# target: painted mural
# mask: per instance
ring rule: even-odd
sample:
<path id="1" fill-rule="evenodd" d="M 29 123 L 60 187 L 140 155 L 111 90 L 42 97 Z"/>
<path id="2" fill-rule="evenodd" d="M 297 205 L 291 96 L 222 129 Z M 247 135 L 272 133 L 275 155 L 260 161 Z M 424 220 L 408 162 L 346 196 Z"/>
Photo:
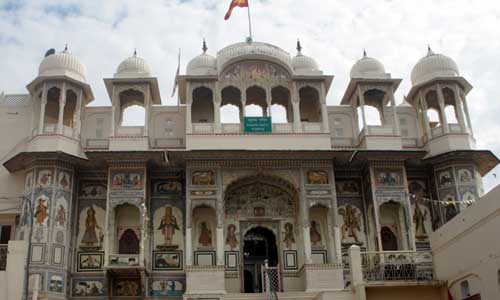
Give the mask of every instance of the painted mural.
<path id="1" fill-rule="evenodd" d="M 126 172 L 122 173 L 117 173 L 113 174 L 111 182 L 111 188 L 114 189 L 142 189 L 143 187 L 143 174 L 139 173 L 131 172 L 124 173 Z"/>
<path id="2" fill-rule="evenodd" d="M 438 179 L 438 187 L 441 188 L 442 188 L 453 185 L 454 184 L 454 180 L 452 170 L 451 168 L 440 171 L 438 174 L 437 181 Z"/>
<path id="3" fill-rule="evenodd" d="M 53 173 L 54 173 L 53 169 L 43 169 L 38 172 L 37 183 L 37 187 L 41 187 L 43 188 L 52 185 L 53 177 Z"/>
<path id="4" fill-rule="evenodd" d="M 202 186 L 204 185 L 208 185 L 212 186 L 215 185 L 215 175 L 214 171 L 210 170 L 206 171 L 199 171 L 193 172 L 192 177 L 192 185 Z"/>
<path id="5" fill-rule="evenodd" d="M 49 192 L 42 192 L 42 194 L 41 194 L 35 198 L 35 205 L 34 222 L 35 226 L 42 226 L 46 227 L 48 225 L 49 215 L 49 203 L 50 201 Z"/>
<path id="6" fill-rule="evenodd" d="M 70 173 L 69 173 L 65 171 L 59 171 L 57 183 L 58 183 L 58 187 L 65 189 L 70 189 L 72 184 L 71 177 Z"/>
<path id="7" fill-rule="evenodd" d="M 307 183 L 308 184 L 314 184 L 312 185 L 321 184 L 327 184 L 329 183 L 328 176 L 328 172 L 321 170 L 315 170 L 313 171 L 307 171 L 306 175 Z"/>
<path id="8" fill-rule="evenodd" d="M 104 283 L 103 279 L 77 279 L 73 280 L 72 289 L 72 296 L 88 297 L 105 296 Z"/>
<path id="9" fill-rule="evenodd" d="M 364 224 L 361 210 L 355 206 L 349 204 L 345 204 L 347 205 L 340 206 L 338 210 L 339 218 L 341 226 L 340 228 L 341 232 L 341 240 L 343 244 L 356 244 L 360 245 L 364 243 L 365 239 L 364 232 Z"/>
<path id="10" fill-rule="evenodd" d="M 78 197 L 84 199 L 105 199 L 107 196 L 107 191 L 106 184 L 100 181 L 81 181 L 80 184 L 80 188 L 79 192 Z"/>
<path id="11" fill-rule="evenodd" d="M 153 196 L 163 196 L 178 195 L 182 194 L 182 184 L 180 181 L 174 180 L 163 180 L 159 181 L 154 181 L 152 186 L 153 186 L 152 192 Z"/>
<path id="12" fill-rule="evenodd" d="M 461 184 L 474 184 L 474 172 L 472 167 L 458 167 L 457 169 L 456 167 L 457 179 L 458 183 Z"/>
<path id="13" fill-rule="evenodd" d="M 375 175 L 376 185 L 380 187 L 402 186 L 403 184 L 403 174 L 401 169 L 375 168 Z"/>
<path id="14" fill-rule="evenodd" d="M 409 188 L 412 213 L 413 213 L 413 218 L 412 222 L 416 240 L 417 242 L 422 241 L 427 241 L 429 234 L 432 232 L 433 224 L 432 216 L 430 208 L 431 203 L 423 201 L 423 199 L 428 197 L 427 187 L 426 183 L 422 180 L 410 180 L 409 183 Z"/>
<path id="15" fill-rule="evenodd" d="M 227 225 L 225 244 L 226 244 L 226 248 L 229 248 L 229 250 L 233 250 L 238 248 L 239 242 L 237 237 L 239 233 L 237 231 L 237 225 L 235 224 L 231 224 Z"/>
<path id="16" fill-rule="evenodd" d="M 185 285 L 183 280 L 173 280 L 166 279 L 162 280 L 152 280 L 150 283 L 150 296 L 167 296 L 182 295 L 185 289 Z"/>
<path id="17" fill-rule="evenodd" d="M 139 279 L 135 280 L 136 279 L 124 279 L 122 280 L 118 280 L 114 281 L 113 291 L 113 295 L 116 296 L 121 297 L 140 296 L 141 292 L 140 283 Z"/>
<path id="18" fill-rule="evenodd" d="M 167 204 L 156 209 L 153 218 L 153 225 L 155 230 L 154 235 L 155 247 L 160 250 L 166 250 L 183 249 L 183 216 L 180 209 L 172 205 Z"/>
<path id="19" fill-rule="evenodd" d="M 294 225 L 290 222 L 286 222 L 283 226 L 284 231 L 283 233 L 284 239 L 283 237 L 283 242 L 287 250 L 288 249 L 292 249 L 296 241 L 295 238 L 294 229 Z"/>
<path id="20" fill-rule="evenodd" d="M 361 193 L 361 191 L 359 183 L 357 180 L 340 180 L 336 181 L 336 189 L 337 195 L 346 196 L 359 196 Z"/>
<path id="21" fill-rule="evenodd" d="M 206 247 L 212 247 L 212 231 L 210 223 L 206 221 L 201 221 L 199 224 L 199 229 L 198 242 L 199 246 Z"/>
<path id="22" fill-rule="evenodd" d="M 61 275 L 51 275 L 49 278 L 49 283 L 48 290 L 49 292 L 60 293 L 64 293 L 64 283 L 63 276 Z"/>
<path id="23" fill-rule="evenodd" d="M 310 238 L 312 246 L 320 246 L 324 243 L 323 242 L 320 225 L 319 221 L 313 220 L 310 223 Z"/>
<path id="24" fill-rule="evenodd" d="M 96 205 L 91 205 L 81 210 L 79 217 L 79 235 L 78 239 L 80 248 L 96 248 L 100 249 L 103 245 L 104 235 L 104 231 L 105 213 L 104 209 Z"/>

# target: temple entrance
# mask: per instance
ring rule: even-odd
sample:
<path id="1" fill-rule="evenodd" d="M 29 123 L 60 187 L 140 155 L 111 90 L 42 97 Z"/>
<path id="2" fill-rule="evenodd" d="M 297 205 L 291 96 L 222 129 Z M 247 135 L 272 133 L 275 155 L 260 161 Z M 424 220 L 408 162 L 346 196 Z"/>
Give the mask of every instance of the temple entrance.
<path id="1" fill-rule="evenodd" d="M 139 247 L 140 241 L 135 232 L 131 229 L 127 229 L 122 235 L 119 241 L 119 249 L 118 253 L 121 254 L 139 254 Z"/>
<path id="2" fill-rule="evenodd" d="M 243 289 L 245 293 L 261 293 L 263 290 L 262 284 L 261 271 L 266 259 L 268 262 L 269 266 L 273 267 L 277 265 L 278 261 L 278 252 L 276 238 L 275 234 L 270 230 L 261 226 L 250 229 L 244 236 L 243 253 L 243 261 L 244 265 L 243 276 Z"/>
<path id="3" fill-rule="evenodd" d="M 398 243 L 397 238 L 394 234 L 391 229 L 385 226 L 381 228 L 381 238 L 383 251 L 397 251 L 398 249 Z"/>

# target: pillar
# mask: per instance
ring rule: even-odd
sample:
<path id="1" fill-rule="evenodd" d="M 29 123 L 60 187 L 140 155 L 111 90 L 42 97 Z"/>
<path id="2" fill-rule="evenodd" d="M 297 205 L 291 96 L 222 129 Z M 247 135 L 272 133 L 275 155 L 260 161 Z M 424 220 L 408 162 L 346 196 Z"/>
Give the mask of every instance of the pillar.
<path id="1" fill-rule="evenodd" d="M 63 122 L 64 110 L 66 102 L 66 82 L 63 82 L 60 96 L 59 101 L 59 110 L 58 119 L 57 130 L 57 134 L 63 134 L 64 130 L 63 129 L 64 125 Z"/>
<path id="2" fill-rule="evenodd" d="M 39 125 L 38 130 L 38 134 L 40 134 L 40 135 L 44 133 L 44 126 L 45 112 L 47 101 L 47 94 L 48 92 L 46 83 L 43 83 L 42 93 L 42 97 L 40 113 Z"/>
<path id="3" fill-rule="evenodd" d="M 445 102 L 441 86 L 439 85 L 441 84 L 437 84 L 437 88 L 438 102 L 440 108 L 443 132 L 445 134 L 449 133 L 449 127 L 447 118 L 445 110 Z"/>
<path id="4" fill-rule="evenodd" d="M 116 111 L 119 106 L 119 95 L 117 95 L 118 91 L 117 92 L 114 86 L 113 89 L 112 97 L 111 101 L 112 103 L 111 114 L 111 130 L 110 135 L 111 137 L 115 137 L 116 135 L 116 119 L 117 113 Z"/>
<path id="5" fill-rule="evenodd" d="M 245 107 L 246 109 L 246 91 L 247 87 L 244 87 L 241 92 L 241 102 L 242 108 L 240 112 L 240 122 L 242 125 L 244 121 L 244 117 L 246 116 Z"/>
<path id="6" fill-rule="evenodd" d="M 425 128 L 424 129 L 426 133 L 427 137 L 427 139 L 431 139 L 432 137 L 432 132 L 430 126 L 430 124 L 427 113 L 428 109 L 426 101 L 421 91 L 420 90 L 418 96 L 421 107 L 423 111 L 422 114 L 423 114 L 424 124 Z"/>
<path id="7" fill-rule="evenodd" d="M 302 131 L 302 127 L 300 113 L 300 98 L 297 89 L 295 81 L 292 85 L 291 94 L 291 100 L 293 115 L 293 128 L 295 133 L 301 133 Z"/>
<path id="8" fill-rule="evenodd" d="M 213 100 L 214 112 L 214 132 L 216 133 L 220 133 L 222 132 L 222 128 L 220 115 L 221 101 L 221 93 L 219 89 L 220 89 L 218 82 L 216 82 L 213 94 L 214 94 Z"/>
<path id="9" fill-rule="evenodd" d="M 224 266 L 225 265 L 224 260 L 224 229 L 222 226 L 218 225 L 216 229 L 216 257 L 217 255 L 216 265 L 220 266 Z"/>
<path id="10" fill-rule="evenodd" d="M 83 109 L 83 104 L 82 106 L 83 100 L 83 89 L 80 89 L 77 98 L 77 102 L 75 114 L 75 124 L 74 128 L 75 128 L 74 136 L 78 139 L 80 138 L 81 132 L 81 113 Z"/>
<path id="11" fill-rule="evenodd" d="M 355 295 L 355 300 L 366 300 L 366 293 L 363 276 L 362 263 L 360 248 L 359 246 L 354 245 L 349 248 L 349 262 L 351 270 L 351 285 Z"/>
<path id="12" fill-rule="evenodd" d="M 145 90 L 145 112 L 144 131 L 144 136 L 149 136 L 149 126 L 151 107 L 151 97 L 150 86 L 148 85 L 146 85 Z"/>
<path id="13" fill-rule="evenodd" d="M 461 130 L 464 134 L 468 132 L 466 123 L 465 122 L 465 117 L 460 94 L 460 90 L 458 84 L 455 84 L 454 89 L 455 87 L 455 105 L 458 116 L 458 119 L 460 124 Z"/>
<path id="14" fill-rule="evenodd" d="M 394 122 L 393 126 L 393 131 L 394 135 L 401 135 L 400 128 L 399 120 L 397 115 L 395 99 L 394 98 L 394 90 L 393 86 L 391 86 L 390 91 L 390 99 L 393 116 Z M 383 110 L 383 106 L 381 109 Z"/>
<path id="15" fill-rule="evenodd" d="M 470 118 L 467 101 L 466 100 L 465 95 L 463 98 L 461 97 L 463 105 L 464 105 L 465 116 L 467 121 L 468 125 L 469 132 L 471 136 L 474 136 L 473 132 L 472 125 Z"/>
<path id="16" fill-rule="evenodd" d="M 192 106 L 192 95 L 191 84 L 188 80 L 186 89 L 187 89 L 186 117 L 186 132 L 187 134 L 191 134 L 193 132 L 192 125 L 191 104 Z"/>
<path id="17" fill-rule="evenodd" d="M 360 86 L 358 84 L 358 90 L 357 88 L 359 99 L 359 106 L 361 107 L 362 115 L 363 128 L 365 131 L 365 135 L 368 134 L 367 129 L 367 125 L 365 112 L 364 108 L 365 104 L 364 95 L 362 90 Z M 356 105 L 355 107 L 357 107 Z"/>
<path id="18" fill-rule="evenodd" d="M 188 224 L 186 230 L 186 238 L 185 236 L 186 244 L 185 254 L 186 258 L 186 266 L 192 266 L 193 264 L 193 260 L 192 241 L 192 229 L 191 224 Z"/>
<path id="19" fill-rule="evenodd" d="M 301 167 L 300 172 L 300 206 L 302 221 L 303 232 L 304 246 L 304 252 L 305 264 L 312 264 L 312 252 L 310 236 L 310 229 L 309 210 L 309 206 L 306 199 L 305 194 L 305 188 L 304 171 Z"/>
<path id="20" fill-rule="evenodd" d="M 321 111 L 322 123 L 322 128 L 323 126 L 322 132 L 326 133 L 329 132 L 328 117 L 328 113 L 326 103 L 326 94 L 325 90 L 324 85 L 325 84 L 321 83 L 320 88 L 320 102 L 321 108 L 320 106 Z"/>

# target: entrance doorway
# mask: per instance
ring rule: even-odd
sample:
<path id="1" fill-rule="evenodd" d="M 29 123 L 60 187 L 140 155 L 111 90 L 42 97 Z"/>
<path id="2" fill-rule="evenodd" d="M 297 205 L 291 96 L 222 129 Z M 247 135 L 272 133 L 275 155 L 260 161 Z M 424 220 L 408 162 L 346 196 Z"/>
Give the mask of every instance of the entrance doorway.
<path id="1" fill-rule="evenodd" d="M 243 272 L 243 277 L 244 293 L 260 293 L 263 291 L 261 275 L 261 271 L 266 259 L 270 267 L 274 267 L 277 266 L 278 260 L 278 252 L 276 238 L 275 234 L 270 230 L 264 227 L 259 226 L 251 229 L 244 235 L 243 256 L 244 269 Z"/>
<path id="2" fill-rule="evenodd" d="M 131 229 L 127 229 L 122 235 L 119 241 L 119 254 L 139 254 L 139 247 L 140 241 L 135 232 Z"/>
<path id="3" fill-rule="evenodd" d="M 385 226 L 381 228 L 381 238 L 383 251 L 397 251 L 398 249 L 398 243 L 397 238 L 391 229 Z"/>

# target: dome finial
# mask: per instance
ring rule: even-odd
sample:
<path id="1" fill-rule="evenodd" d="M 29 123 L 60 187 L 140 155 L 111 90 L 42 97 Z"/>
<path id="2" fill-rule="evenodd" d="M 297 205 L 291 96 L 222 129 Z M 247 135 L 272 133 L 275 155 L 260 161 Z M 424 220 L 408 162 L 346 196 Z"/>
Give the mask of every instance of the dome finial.
<path id="1" fill-rule="evenodd" d="M 365 48 L 363 48 L 363 58 L 367 58 L 367 53 Z"/>
<path id="2" fill-rule="evenodd" d="M 296 48 L 298 52 L 298 55 L 302 54 L 301 53 L 302 48 L 301 43 L 299 39 L 297 39 L 297 44 Z"/>
<path id="3" fill-rule="evenodd" d="M 426 45 L 428 46 L 428 47 L 427 51 L 428 49 L 427 56 L 428 56 L 436 54 L 432 51 L 430 44 Z"/>
<path id="4" fill-rule="evenodd" d="M 203 38 L 203 46 L 202 47 L 203 53 L 206 53 L 208 49 L 207 45 L 206 44 L 205 38 Z"/>
<path id="5" fill-rule="evenodd" d="M 66 42 L 65 46 L 64 51 L 68 51 L 68 45 Z"/>
<path id="6" fill-rule="evenodd" d="M 133 56 L 136 57 L 137 55 L 137 48 L 134 48 Z"/>

